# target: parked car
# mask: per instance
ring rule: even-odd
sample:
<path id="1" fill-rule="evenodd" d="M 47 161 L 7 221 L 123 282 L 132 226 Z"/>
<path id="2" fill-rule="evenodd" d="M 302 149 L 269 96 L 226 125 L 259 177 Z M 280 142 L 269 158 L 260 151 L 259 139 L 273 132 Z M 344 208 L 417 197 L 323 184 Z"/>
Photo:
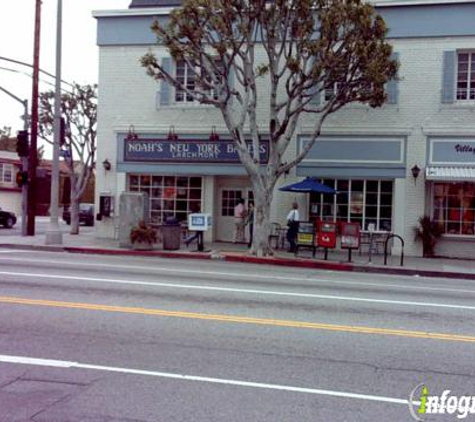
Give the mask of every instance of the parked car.
<path id="1" fill-rule="evenodd" d="M 6 228 L 11 228 L 16 224 L 17 220 L 16 215 L 13 213 L 8 211 L 2 210 L 0 207 L 0 225 L 2 225 Z"/>
<path id="2" fill-rule="evenodd" d="M 79 203 L 79 223 L 83 223 L 87 226 L 94 226 L 94 204 L 86 203 Z M 64 207 L 62 218 L 69 226 L 71 224 L 71 220 L 70 207 Z"/>

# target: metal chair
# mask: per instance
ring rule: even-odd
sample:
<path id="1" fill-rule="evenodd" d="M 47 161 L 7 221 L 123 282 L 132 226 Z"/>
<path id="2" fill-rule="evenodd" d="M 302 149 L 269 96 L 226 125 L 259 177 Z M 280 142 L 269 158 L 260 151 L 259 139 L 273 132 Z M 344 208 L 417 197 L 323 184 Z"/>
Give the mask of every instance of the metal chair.
<path id="1" fill-rule="evenodd" d="M 278 223 L 275 222 L 271 223 L 271 230 L 268 239 L 269 244 L 272 248 L 272 242 L 274 239 L 275 245 L 275 249 L 278 249 L 281 233 L 281 225 Z"/>
<path id="2" fill-rule="evenodd" d="M 370 234 L 366 232 L 362 232 L 360 236 L 359 255 L 363 254 L 362 253 L 363 247 L 367 247 L 369 253 L 370 243 Z"/>

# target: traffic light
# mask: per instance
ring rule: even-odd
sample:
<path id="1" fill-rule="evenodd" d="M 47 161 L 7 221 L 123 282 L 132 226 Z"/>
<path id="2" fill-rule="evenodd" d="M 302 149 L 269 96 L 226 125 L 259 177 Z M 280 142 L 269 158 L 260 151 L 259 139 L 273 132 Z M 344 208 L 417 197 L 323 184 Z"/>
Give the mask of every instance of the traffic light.
<path id="1" fill-rule="evenodd" d="M 18 171 L 16 175 L 16 182 L 18 186 L 18 187 L 22 187 L 24 185 L 28 184 L 28 172 L 26 171 Z"/>
<path id="2" fill-rule="evenodd" d="M 28 131 L 24 130 L 20 130 L 22 131 L 18 131 L 17 138 L 17 142 L 16 149 L 19 156 L 20 157 L 28 157 L 29 153 L 29 138 Z"/>
<path id="3" fill-rule="evenodd" d="M 66 126 L 65 119 L 62 117 L 61 116 L 60 123 L 60 132 L 59 143 L 60 147 L 64 146 L 66 139 Z"/>

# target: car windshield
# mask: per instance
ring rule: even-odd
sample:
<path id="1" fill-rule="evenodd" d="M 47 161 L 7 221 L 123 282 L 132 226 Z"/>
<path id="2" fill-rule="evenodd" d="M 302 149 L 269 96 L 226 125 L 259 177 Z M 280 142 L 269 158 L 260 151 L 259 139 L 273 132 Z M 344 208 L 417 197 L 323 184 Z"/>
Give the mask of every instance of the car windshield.
<path id="1" fill-rule="evenodd" d="M 90 211 L 92 209 L 93 205 L 91 204 L 80 204 L 80 210 L 83 211 Z"/>

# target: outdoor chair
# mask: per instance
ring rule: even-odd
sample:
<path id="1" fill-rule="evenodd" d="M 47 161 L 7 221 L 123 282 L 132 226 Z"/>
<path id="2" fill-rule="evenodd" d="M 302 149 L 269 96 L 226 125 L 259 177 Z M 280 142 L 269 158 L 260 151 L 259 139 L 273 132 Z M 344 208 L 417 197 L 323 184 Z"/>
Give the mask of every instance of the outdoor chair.
<path id="1" fill-rule="evenodd" d="M 281 233 L 281 225 L 278 223 L 274 222 L 272 223 L 271 224 L 271 230 L 268 238 L 269 246 L 273 247 L 272 246 L 272 241 L 276 242 L 275 243 L 275 249 L 278 249 Z"/>

